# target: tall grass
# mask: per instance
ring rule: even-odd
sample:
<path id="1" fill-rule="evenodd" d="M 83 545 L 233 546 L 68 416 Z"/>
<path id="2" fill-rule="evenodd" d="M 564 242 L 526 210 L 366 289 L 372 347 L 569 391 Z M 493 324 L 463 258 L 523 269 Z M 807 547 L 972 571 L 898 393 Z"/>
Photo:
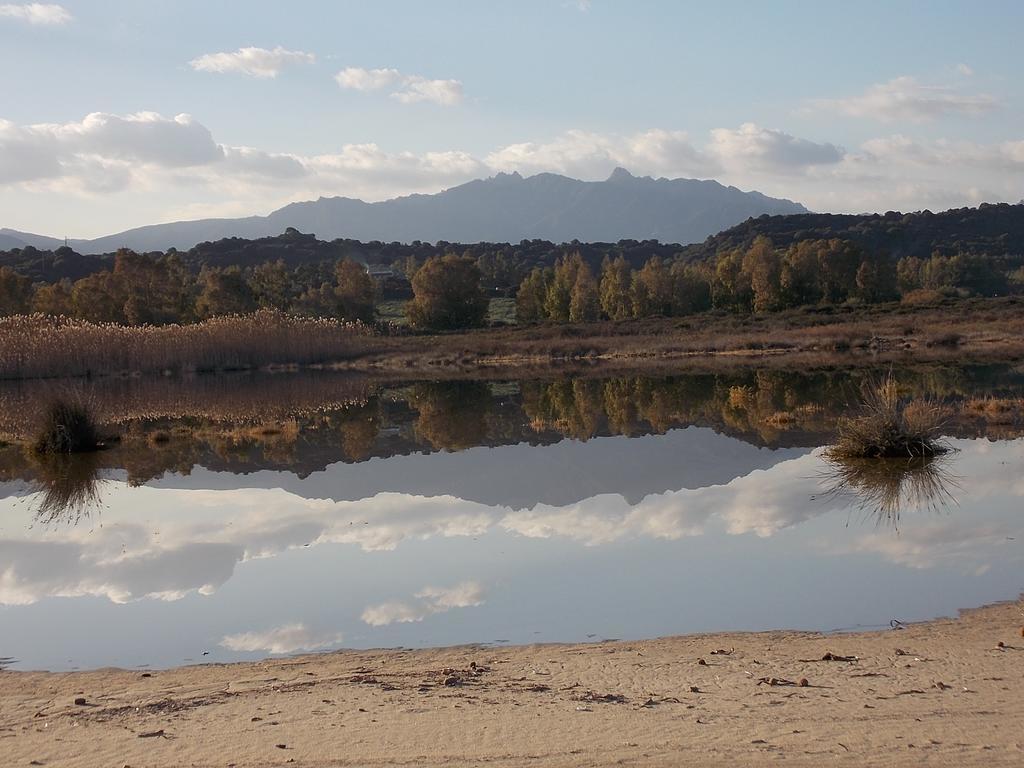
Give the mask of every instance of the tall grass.
<path id="1" fill-rule="evenodd" d="M 942 430 L 949 418 L 949 412 L 942 404 L 931 400 L 905 400 L 900 397 L 897 383 L 891 373 L 878 384 L 866 384 L 862 391 L 861 413 L 855 417 L 839 419 L 837 442 L 827 450 L 831 458 L 855 459 L 929 457 L 944 453 L 949 449 L 941 440 Z"/>
<path id="2" fill-rule="evenodd" d="M 36 437 L 32 446 L 34 453 L 43 455 L 82 453 L 100 449 L 100 438 L 95 420 L 88 406 L 81 402 L 63 399 L 57 399 L 52 401 L 45 407 Z"/>
<path id="3" fill-rule="evenodd" d="M 358 354 L 374 331 L 362 323 L 294 317 L 274 310 L 261 310 L 251 315 L 218 317 L 195 324 L 156 326 L 125 326 L 109 323 L 98 324 L 43 315 L 0 317 L 0 379 L 66 377 L 129 372 L 197 371 L 245 369 L 276 364 L 307 364 L 347 359 Z"/>

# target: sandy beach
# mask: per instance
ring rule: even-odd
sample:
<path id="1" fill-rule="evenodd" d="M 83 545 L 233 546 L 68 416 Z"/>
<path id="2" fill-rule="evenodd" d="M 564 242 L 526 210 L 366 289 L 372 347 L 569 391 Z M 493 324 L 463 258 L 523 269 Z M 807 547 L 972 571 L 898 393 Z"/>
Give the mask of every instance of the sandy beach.
<path id="1" fill-rule="evenodd" d="M 248 663 L 194 666 L 149 672 L 110 669 L 70 673 L 0 672 L 0 752 L 5 766 L 257 766 L 490 765 L 494 766 L 645 765 L 885 765 L 1021 765 L 1024 760 L 1024 637 L 1024 600 L 965 612 L 961 616 L 877 632 L 830 635 L 786 631 L 687 636 L 636 642 L 415 650 L 345 651 Z"/>

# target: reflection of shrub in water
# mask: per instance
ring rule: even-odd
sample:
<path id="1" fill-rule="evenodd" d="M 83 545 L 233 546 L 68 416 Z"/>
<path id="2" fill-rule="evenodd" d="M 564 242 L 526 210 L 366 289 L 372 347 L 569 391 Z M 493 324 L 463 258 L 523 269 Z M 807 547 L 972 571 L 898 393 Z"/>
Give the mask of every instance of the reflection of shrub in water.
<path id="1" fill-rule="evenodd" d="M 957 504 L 951 489 L 957 487 L 956 479 L 950 474 L 947 460 L 942 457 L 916 457 L 871 459 L 838 457 L 826 454 L 827 469 L 821 478 L 825 489 L 821 497 L 828 499 L 843 499 L 851 506 L 874 518 L 876 523 L 898 527 L 901 513 L 916 510 L 938 512 L 950 504 Z"/>
<path id="2" fill-rule="evenodd" d="M 940 439 L 941 431 L 948 419 L 948 412 L 941 404 L 928 400 L 912 400 L 907 402 L 900 398 L 896 381 L 890 373 L 881 383 L 863 388 L 862 412 L 857 417 L 841 419 L 838 424 L 838 438 L 836 443 L 828 449 L 827 454 L 832 459 L 870 459 L 939 456 L 949 449 Z"/>
<path id="3" fill-rule="evenodd" d="M 73 525 L 90 516 L 101 507 L 101 490 L 103 482 L 100 476 L 100 455 L 96 453 L 84 453 L 75 455 L 63 454 L 35 455 L 33 461 L 39 487 L 38 503 L 34 516 L 37 522 L 45 524 L 65 523 Z"/>

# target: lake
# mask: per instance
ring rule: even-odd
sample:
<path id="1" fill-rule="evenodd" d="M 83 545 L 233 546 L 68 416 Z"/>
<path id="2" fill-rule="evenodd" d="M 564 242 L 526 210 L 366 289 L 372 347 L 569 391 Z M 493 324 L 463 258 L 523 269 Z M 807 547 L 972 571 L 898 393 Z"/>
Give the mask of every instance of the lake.
<path id="1" fill-rule="evenodd" d="M 1024 429 L 1019 410 L 1004 412 L 988 405 L 1024 396 L 1024 371 L 1010 366 L 959 368 L 932 366 L 894 371 L 906 396 L 932 395 L 950 404 L 949 455 L 932 462 L 893 462 L 880 471 L 845 471 L 822 456 L 839 416 L 855 406 L 861 386 L 885 371 L 683 373 L 608 378 L 599 371 L 524 380 L 380 382 L 328 372 L 99 381 L 73 385 L 120 438 L 109 450 L 68 460 L 39 461 L 14 444 L 0 450 L 0 653 L 17 669 L 155 668 L 342 648 L 593 641 L 730 630 L 797 629 L 839 631 L 927 619 L 1019 595 L 1024 587 Z M 0 389 L 5 434 L 23 432 L 40 402 L 65 384 L 10 385 Z"/>

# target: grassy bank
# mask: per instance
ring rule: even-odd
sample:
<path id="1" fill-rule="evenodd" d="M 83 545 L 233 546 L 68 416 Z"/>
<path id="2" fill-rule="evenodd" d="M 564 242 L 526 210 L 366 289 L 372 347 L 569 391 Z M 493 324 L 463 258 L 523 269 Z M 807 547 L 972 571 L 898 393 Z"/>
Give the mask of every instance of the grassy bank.
<path id="1" fill-rule="evenodd" d="M 756 315 L 707 314 L 690 317 L 569 325 L 502 326 L 470 331 L 430 334 L 400 330 L 384 333 L 359 324 L 297 318 L 266 310 L 249 316 L 219 318 L 188 326 L 128 327 L 35 317 L 0 318 L 0 378 L 14 379 L 264 368 L 276 366 L 332 366 L 353 369 L 427 372 L 454 368 L 488 371 L 596 361 L 635 366 L 691 358 L 782 358 L 796 365 L 850 364 L 856 358 L 905 360 L 1014 360 L 1024 357 L 1024 301 L 1011 297 L 952 301 L 929 306 L 883 305 L 814 308 Z"/>

